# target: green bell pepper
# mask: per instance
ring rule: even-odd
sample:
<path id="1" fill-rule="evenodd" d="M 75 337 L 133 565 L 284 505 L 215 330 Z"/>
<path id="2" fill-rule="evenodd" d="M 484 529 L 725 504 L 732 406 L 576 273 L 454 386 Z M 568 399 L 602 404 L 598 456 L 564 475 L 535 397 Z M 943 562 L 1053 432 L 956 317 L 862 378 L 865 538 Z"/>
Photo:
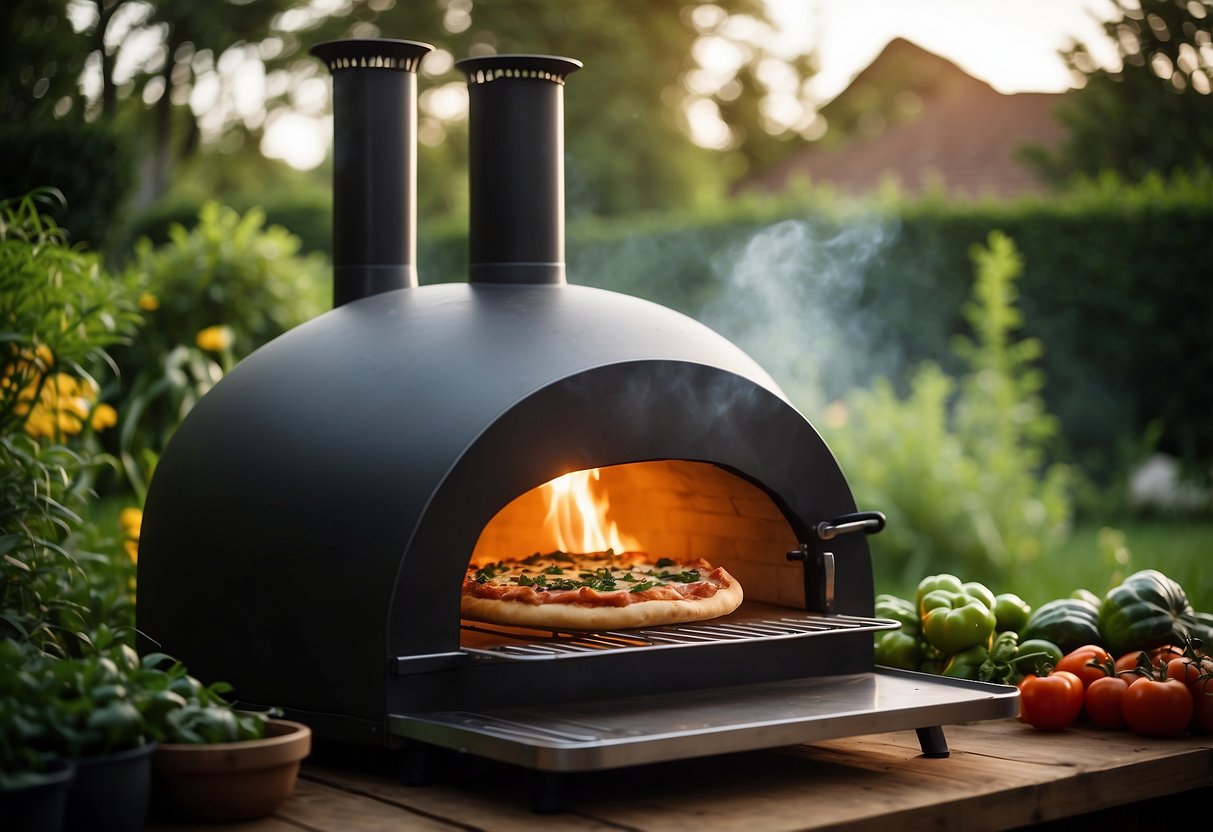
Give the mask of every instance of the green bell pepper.
<path id="1" fill-rule="evenodd" d="M 1015 593 L 1001 593 L 996 596 L 993 608 L 997 621 L 996 627 L 998 631 L 1013 631 L 1017 633 L 1023 629 L 1026 624 L 1031 612 L 1031 606 Z"/>
<path id="2" fill-rule="evenodd" d="M 974 581 L 971 581 L 962 583 L 962 591 L 982 601 L 988 609 L 994 610 L 996 602 L 996 596 L 987 586 L 982 583 Z"/>
<path id="3" fill-rule="evenodd" d="M 988 650 L 983 645 L 976 645 L 965 649 L 951 656 L 948 660 L 943 670 L 942 675 L 955 678 L 974 680 L 978 679 L 980 669 L 988 660 Z"/>
<path id="4" fill-rule="evenodd" d="M 963 583 L 957 576 L 947 573 L 928 576 L 922 579 L 917 586 L 915 597 L 915 605 L 919 607 L 920 615 L 922 612 L 921 603 L 924 597 L 929 593 L 936 590 L 944 590 L 952 592 L 963 592 Z"/>
<path id="5" fill-rule="evenodd" d="M 936 590 L 923 597 L 923 633 L 928 642 L 950 656 L 977 645 L 988 648 L 996 625 L 995 614 L 977 598 L 962 592 L 954 593 L 943 590 Z"/>
<path id="6" fill-rule="evenodd" d="M 902 631 L 916 634 L 920 632 L 921 624 L 920 617 L 916 605 L 911 601 L 889 594 L 880 594 L 876 596 L 874 613 L 877 618 L 883 618 L 898 621 L 902 626 Z"/>
<path id="7" fill-rule="evenodd" d="M 917 670 L 923 658 L 924 647 L 920 639 L 904 631 L 885 631 L 877 637 L 874 648 L 874 657 L 876 664 L 910 670 Z"/>
<path id="8" fill-rule="evenodd" d="M 938 675 L 942 674 L 947 662 L 948 657 L 937 648 L 927 642 L 923 642 L 924 648 L 922 661 L 917 669 L 922 672 Z"/>

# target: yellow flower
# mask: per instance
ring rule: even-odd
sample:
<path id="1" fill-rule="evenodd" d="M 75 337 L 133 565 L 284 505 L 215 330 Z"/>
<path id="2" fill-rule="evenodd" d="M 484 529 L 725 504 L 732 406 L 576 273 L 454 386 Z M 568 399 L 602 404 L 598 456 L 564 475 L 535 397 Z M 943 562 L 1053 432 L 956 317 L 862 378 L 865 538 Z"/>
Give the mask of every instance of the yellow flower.
<path id="1" fill-rule="evenodd" d="M 105 402 L 96 406 L 93 411 L 90 418 L 90 424 L 93 430 L 99 432 L 104 430 L 117 424 L 117 414 L 115 409 L 110 405 Z"/>
<path id="2" fill-rule="evenodd" d="M 230 327 L 222 325 L 218 325 L 204 328 L 196 334 L 196 343 L 199 348 L 209 352 L 221 352 L 230 348 L 233 341 L 233 333 Z"/>
<path id="3" fill-rule="evenodd" d="M 142 510 L 136 507 L 124 507 L 119 514 L 118 521 L 123 530 L 125 538 L 123 542 L 123 547 L 133 563 L 138 564 L 138 550 L 143 514 Z"/>
<path id="4" fill-rule="evenodd" d="M 138 298 L 137 303 L 140 309 L 149 312 L 154 312 L 159 308 L 160 303 L 157 297 L 150 293 L 142 293 Z"/>
<path id="5" fill-rule="evenodd" d="M 139 540 L 143 514 L 140 508 L 133 507 L 124 507 L 119 514 L 119 523 L 127 537 L 135 540 Z"/>
<path id="6" fill-rule="evenodd" d="M 30 406 L 33 396 L 33 386 L 28 387 L 19 394 L 15 412 L 19 415 L 29 414 L 25 424 L 26 433 L 36 438 L 42 437 L 53 438 L 62 434 L 77 434 L 82 430 L 98 393 L 96 385 L 90 381 L 83 382 L 65 373 L 57 373 L 44 382 L 40 394 L 31 411 Z"/>

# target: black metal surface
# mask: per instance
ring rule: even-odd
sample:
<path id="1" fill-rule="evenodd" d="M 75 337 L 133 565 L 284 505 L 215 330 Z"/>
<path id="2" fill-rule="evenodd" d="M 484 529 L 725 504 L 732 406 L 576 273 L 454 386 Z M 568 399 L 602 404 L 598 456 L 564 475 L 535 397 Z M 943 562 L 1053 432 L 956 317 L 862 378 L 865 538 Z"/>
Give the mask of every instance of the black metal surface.
<path id="1" fill-rule="evenodd" d="M 683 460 L 712 465 L 748 481 L 767 493 L 796 538 L 824 551 L 817 524 L 857 511 L 845 477 L 823 440 L 764 370 L 734 344 L 685 315 L 633 297 L 564 283 L 559 83 L 555 79 L 505 76 L 472 84 L 480 108 L 502 108 L 486 120 L 530 120 L 496 145 L 484 131 L 473 147 L 473 282 L 415 286 L 411 260 L 412 197 L 407 161 L 387 178 L 368 161 L 384 155 L 376 137 L 356 133 L 348 140 L 370 142 L 340 163 L 356 169 L 353 185 L 337 174 L 335 201 L 344 235 L 335 283 L 336 307 L 246 357 L 194 407 L 167 446 L 150 485 L 141 533 L 137 616 L 141 649 L 159 648 L 183 660 L 200 679 L 230 681 L 241 702 L 281 707 L 310 723 L 317 736 L 383 742 L 387 715 L 404 709 L 572 701 L 586 695 L 620 696 L 834 673 L 863 673 L 873 668 L 871 632 L 845 632 L 814 641 L 812 650 L 782 639 L 713 644 L 692 649 L 627 651 L 578 662 L 479 661 L 461 650 L 459 603 L 463 575 L 481 530 L 513 498 L 570 471 L 648 461 Z M 365 46 L 341 42 L 313 50 L 333 66 L 337 108 L 352 98 L 355 117 L 337 120 L 376 130 L 378 96 L 389 96 L 394 148 L 411 155 L 412 98 L 413 72 L 427 45 L 395 41 L 397 68 L 344 68 Z M 832 599 L 809 595 L 808 610 L 870 617 L 874 604 L 872 564 L 864 534 L 843 534 L 828 544 L 836 581 Z M 514 71 L 568 72 L 576 62 L 533 56 L 506 56 Z M 471 74 L 511 68 L 486 60 L 461 64 Z M 502 190 L 525 185 L 526 198 Z"/>
<path id="2" fill-rule="evenodd" d="M 333 174 L 333 233 L 334 307 L 379 292 L 417 285 L 416 246 L 416 71 L 423 56 L 433 50 L 429 44 L 400 40 L 372 39 L 325 42 L 312 47 L 311 53 L 325 62 L 332 74 L 334 122 Z"/>
<path id="3" fill-rule="evenodd" d="M 530 55 L 499 55 L 458 61 L 457 66 L 467 75 L 469 99 L 469 281 L 481 283 L 565 283 L 564 220 L 563 78 L 581 67 L 580 62 L 562 57 Z"/>

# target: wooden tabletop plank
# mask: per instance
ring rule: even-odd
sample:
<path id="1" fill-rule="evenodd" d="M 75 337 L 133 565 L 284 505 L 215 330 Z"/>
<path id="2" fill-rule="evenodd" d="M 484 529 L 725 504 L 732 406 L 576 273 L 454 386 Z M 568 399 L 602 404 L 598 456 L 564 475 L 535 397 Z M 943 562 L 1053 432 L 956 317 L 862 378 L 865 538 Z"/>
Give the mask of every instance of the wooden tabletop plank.
<path id="1" fill-rule="evenodd" d="M 222 828 L 234 832 L 361 831 L 389 827 L 426 830 L 472 829 L 493 832 L 536 830 L 663 832 L 843 832 L 911 832 L 918 829 L 995 832 L 1148 801 L 1194 789 L 1213 790 L 1213 738 L 1193 736 L 1159 739 L 1080 726 L 1054 733 L 1040 732 L 1011 719 L 945 727 L 951 755 L 943 760 L 923 757 L 914 731 L 891 732 L 753 752 L 566 776 L 568 810 L 555 816 L 532 813 L 529 789 L 533 773 L 478 758 L 450 754 L 432 786 L 405 786 L 382 761 L 391 757 L 309 758 L 293 795 L 273 817 L 257 823 Z M 159 825 L 155 832 L 186 832 L 198 827 Z"/>

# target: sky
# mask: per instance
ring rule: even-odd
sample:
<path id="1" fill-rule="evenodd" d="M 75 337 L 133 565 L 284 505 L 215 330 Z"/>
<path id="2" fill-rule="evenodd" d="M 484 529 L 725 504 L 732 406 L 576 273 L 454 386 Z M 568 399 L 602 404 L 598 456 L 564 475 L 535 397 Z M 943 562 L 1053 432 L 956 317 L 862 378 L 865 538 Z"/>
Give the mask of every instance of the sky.
<path id="1" fill-rule="evenodd" d="M 766 0 L 781 29 L 780 51 L 816 51 L 819 71 L 813 89 L 825 101 L 838 94 L 894 37 L 902 37 L 955 63 L 1003 93 L 1026 92 L 1060 92 L 1072 86 L 1071 78 L 1058 54 L 1076 36 L 1094 46 L 1105 39 L 1095 15 L 1102 20 L 1113 14 L 1109 0 Z M 1109 46 L 1095 57 L 1114 63 L 1115 51 Z"/>
<path id="2" fill-rule="evenodd" d="M 1058 53 L 1077 38 L 1089 44 L 1097 61 L 1114 66 L 1117 57 L 1110 44 L 1099 50 L 1105 38 L 1098 21 L 1113 14 L 1110 0 L 767 0 L 771 14 L 781 31 L 774 50 L 785 55 L 815 52 L 819 69 L 810 86 L 820 106 L 834 97 L 896 37 L 903 37 L 951 61 L 1001 92 L 1060 92 L 1072 86 L 1072 79 Z M 306 170 L 323 162 L 331 122 L 298 115 L 285 117 L 268 126 L 262 151 Z"/>

